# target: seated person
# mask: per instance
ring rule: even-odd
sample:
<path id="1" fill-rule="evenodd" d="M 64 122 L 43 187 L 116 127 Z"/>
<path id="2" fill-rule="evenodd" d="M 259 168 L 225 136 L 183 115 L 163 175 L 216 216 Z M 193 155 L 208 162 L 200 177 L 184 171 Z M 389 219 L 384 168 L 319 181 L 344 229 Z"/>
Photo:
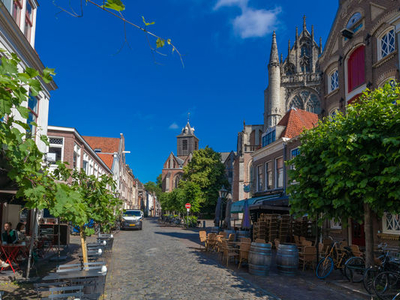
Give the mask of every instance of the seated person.
<path id="1" fill-rule="evenodd" d="M 24 242 L 26 240 L 25 231 L 25 224 L 21 222 L 19 222 L 16 227 L 17 241 L 19 243 Z"/>
<path id="2" fill-rule="evenodd" d="M 2 234 L 2 242 L 5 243 L 9 244 L 13 244 L 17 242 L 17 236 L 16 231 L 12 229 L 12 225 L 11 222 L 6 222 L 4 225 L 4 231 Z"/>

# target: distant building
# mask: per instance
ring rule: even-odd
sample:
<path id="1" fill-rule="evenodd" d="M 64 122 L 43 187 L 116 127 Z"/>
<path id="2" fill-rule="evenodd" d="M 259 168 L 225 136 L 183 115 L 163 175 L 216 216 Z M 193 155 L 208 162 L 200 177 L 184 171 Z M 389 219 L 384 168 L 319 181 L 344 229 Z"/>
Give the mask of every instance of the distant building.
<path id="1" fill-rule="evenodd" d="M 177 135 L 177 156 L 172 151 L 163 165 L 162 174 L 162 192 L 169 192 L 178 187 L 179 182 L 183 175 L 183 167 L 187 165 L 191 161 L 193 152 L 199 149 L 199 139 L 195 136 L 194 131 L 195 129 L 188 122 L 182 130 L 181 134 Z"/>
<path id="2" fill-rule="evenodd" d="M 94 137 L 88 136 L 84 136 L 84 138 L 101 159 L 105 162 L 112 172 L 114 181 L 116 182 L 118 192 L 120 197 L 124 202 L 123 208 L 126 209 L 131 208 L 131 203 L 134 203 L 133 195 L 128 188 L 133 185 L 133 182 L 129 183 L 128 181 L 133 181 L 130 168 L 126 166 L 125 152 L 125 140 L 123 134 L 121 133 L 119 138 Z"/>

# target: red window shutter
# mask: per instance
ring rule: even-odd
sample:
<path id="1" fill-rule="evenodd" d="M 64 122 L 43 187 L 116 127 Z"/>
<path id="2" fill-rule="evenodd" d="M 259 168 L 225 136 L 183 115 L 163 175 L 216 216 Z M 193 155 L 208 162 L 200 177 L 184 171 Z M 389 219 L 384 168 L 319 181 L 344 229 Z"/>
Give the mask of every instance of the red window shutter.
<path id="1" fill-rule="evenodd" d="M 365 82 L 365 46 L 360 46 L 352 53 L 348 61 L 348 92 L 350 92 Z"/>

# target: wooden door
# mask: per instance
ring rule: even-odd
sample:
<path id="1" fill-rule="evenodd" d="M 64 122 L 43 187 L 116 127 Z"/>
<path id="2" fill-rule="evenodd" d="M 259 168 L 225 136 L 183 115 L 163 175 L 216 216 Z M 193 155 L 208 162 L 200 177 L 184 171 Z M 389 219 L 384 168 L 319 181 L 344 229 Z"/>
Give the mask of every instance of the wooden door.
<path id="1" fill-rule="evenodd" d="M 354 221 L 352 221 L 352 244 L 364 247 L 365 245 L 365 239 L 364 224 L 360 224 Z"/>

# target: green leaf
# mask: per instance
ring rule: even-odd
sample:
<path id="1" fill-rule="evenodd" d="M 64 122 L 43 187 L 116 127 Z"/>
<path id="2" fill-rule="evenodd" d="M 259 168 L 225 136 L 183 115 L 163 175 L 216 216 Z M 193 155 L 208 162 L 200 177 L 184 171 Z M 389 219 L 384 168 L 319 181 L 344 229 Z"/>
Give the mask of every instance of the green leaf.
<path id="1" fill-rule="evenodd" d="M 21 106 L 17 107 L 17 109 L 18 111 L 24 119 L 28 119 L 30 111 L 28 108 Z"/>
<path id="2" fill-rule="evenodd" d="M 156 23 L 154 22 L 148 23 L 146 22 L 144 17 L 142 15 L 143 22 L 146 26 L 153 25 Z"/>
<path id="3" fill-rule="evenodd" d="M 156 41 L 157 48 L 161 48 L 164 47 L 165 43 L 165 40 L 160 38 L 159 37 Z"/>
<path id="4" fill-rule="evenodd" d="M 122 11 L 125 10 L 125 6 L 121 0 L 107 0 L 104 6 L 102 6 L 102 7 L 118 11 Z"/>
<path id="5" fill-rule="evenodd" d="M 31 77 L 29 78 L 33 78 L 39 75 L 39 72 L 35 69 L 27 67 L 25 70 L 26 74 L 27 74 Z"/>

